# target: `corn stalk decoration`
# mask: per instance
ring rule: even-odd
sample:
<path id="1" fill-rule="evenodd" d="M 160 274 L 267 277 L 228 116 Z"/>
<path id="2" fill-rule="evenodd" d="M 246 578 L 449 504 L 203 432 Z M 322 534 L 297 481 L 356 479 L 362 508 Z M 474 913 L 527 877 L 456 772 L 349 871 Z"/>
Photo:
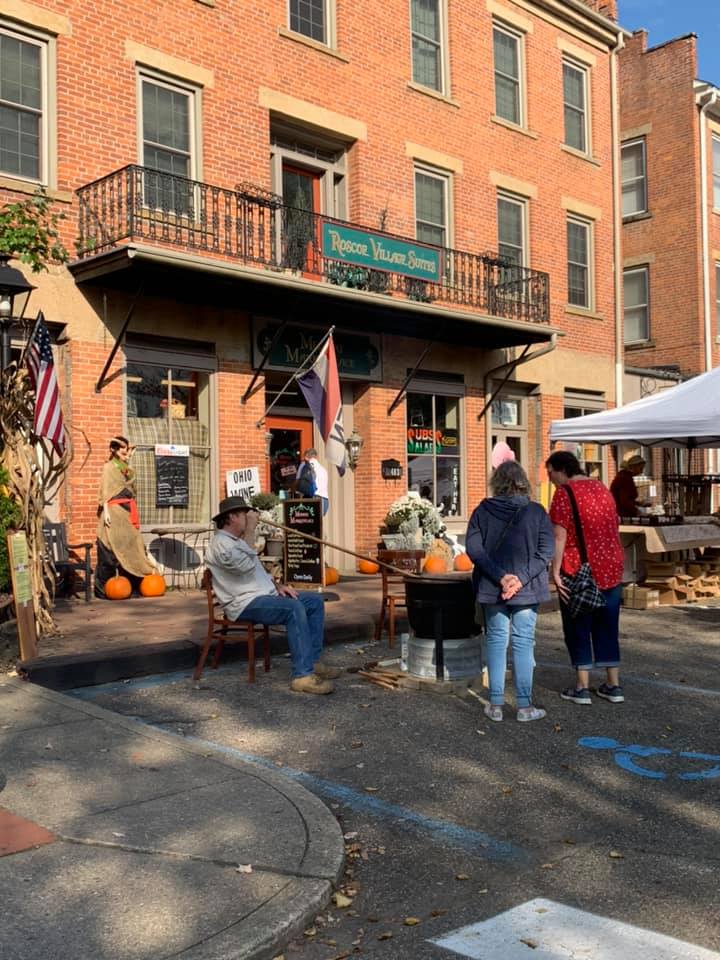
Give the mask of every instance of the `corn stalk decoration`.
<path id="1" fill-rule="evenodd" d="M 46 508 L 58 492 L 72 458 L 70 441 L 60 455 L 47 439 L 38 437 L 34 431 L 35 393 L 24 359 L 25 350 L 18 364 L 14 361 L 0 375 L 0 464 L 7 472 L 6 486 L 18 506 L 20 515 L 19 527 L 27 537 L 36 626 L 40 637 L 54 630 L 52 612 L 55 571 L 45 556 L 43 529 Z M 68 255 L 59 238 L 59 221 L 63 216 L 51 213 L 47 197 L 40 191 L 30 199 L 5 205 L 0 210 L 0 252 L 6 253 L 29 265 L 34 274 L 46 270 L 48 262 L 65 263 Z M 26 322 L 25 343 L 35 322 Z"/>

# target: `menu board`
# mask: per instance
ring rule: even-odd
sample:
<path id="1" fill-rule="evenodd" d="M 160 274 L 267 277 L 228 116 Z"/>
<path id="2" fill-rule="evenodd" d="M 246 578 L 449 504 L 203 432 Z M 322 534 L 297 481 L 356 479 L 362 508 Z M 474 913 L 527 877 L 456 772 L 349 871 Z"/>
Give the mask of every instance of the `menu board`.
<path id="1" fill-rule="evenodd" d="M 297 588 L 311 588 L 323 585 L 324 575 L 323 550 L 322 544 L 306 539 L 298 534 L 306 534 L 322 539 L 322 517 L 323 503 L 318 497 L 313 499 L 291 500 L 283 500 L 284 524 L 287 529 L 285 536 L 285 582 Z"/>
<path id="2" fill-rule="evenodd" d="M 155 445 L 156 482 L 156 507 L 187 507 L 189 503 L 189 445 Z"/>

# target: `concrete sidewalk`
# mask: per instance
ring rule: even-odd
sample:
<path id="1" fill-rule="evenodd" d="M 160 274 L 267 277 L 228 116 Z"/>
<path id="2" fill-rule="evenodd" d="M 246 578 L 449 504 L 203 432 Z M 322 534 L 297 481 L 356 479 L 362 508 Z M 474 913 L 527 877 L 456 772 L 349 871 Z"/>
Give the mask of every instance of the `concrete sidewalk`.
<path id="1" fill-rule="evenodd" d="M 13 678 L 0 678 L 0 956 L 5 960 L 261 960 L 274 957 L 326 903 L 343 868 L 343 837 L 335 819 L 319 800 L 297 784 L 268 769 L 240 762 L 213 748 L 191 744 L 95 706 Z"/>

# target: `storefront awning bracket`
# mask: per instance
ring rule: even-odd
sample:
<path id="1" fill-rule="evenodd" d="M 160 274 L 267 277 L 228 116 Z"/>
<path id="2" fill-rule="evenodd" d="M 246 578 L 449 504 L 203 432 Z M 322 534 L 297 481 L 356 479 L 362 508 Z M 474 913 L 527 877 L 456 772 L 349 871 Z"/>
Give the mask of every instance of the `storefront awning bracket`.
<path id="1" fill-rule="evenodd" d="M 509 379 L 515 368 L 523 362 L 530 348 L 531 344 L 527 344 L 524 349 L 521 355 L 508 364 L 508 368 L 503 378 L 500 383 L 486 402 L 477 419 L 481 421 L 490 407 Z"/>
<path id="2" fill-rule="evenodd" d="M 131 302 L 124 322 L 116 339 L 100 376 L 95 386 L 95 393 L 100 393 L 105 386 L 109 383 L 112 378 L 107 378 L 107 374 L 113 362 L 124 337 L 134 312 L 135 307 L 143 291 L 144 284 L 141 282 Z"/>
<path id="3" fill-rule="evenodd" d="M 407 376 L 403 384 L 395 398 L 388 408 L 387 412 L 389 417 L 404 398 L 409 384 L 427 355 L 434 343 L 431 339 L 427 344 L 412 370 Z"/>
<path id="4" fill-rule="evenodd" d="M 264 353 L 257 369 L 249 385 L 241 399 L 241 405 L 244 405 L 260 387 L 255 386 L 275 346 L 287 325 L 288 321 L 284 318 L 276 331 L 270 343 Z"/>

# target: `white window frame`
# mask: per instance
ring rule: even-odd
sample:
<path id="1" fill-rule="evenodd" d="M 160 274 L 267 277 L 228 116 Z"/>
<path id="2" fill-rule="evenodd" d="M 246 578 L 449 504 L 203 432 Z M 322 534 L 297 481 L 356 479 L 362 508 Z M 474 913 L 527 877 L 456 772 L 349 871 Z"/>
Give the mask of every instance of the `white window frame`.
<path id="1" fill-rule="evenodd" d="M 520 466 L 528 467 L 528 398 L 526 394 L 517 393 L 507 389 L 502 389 L 495 397 L 492 404 L 490 413 L 491 423 L 491 434 L 494 447 L 495 442 L 518 440 L 520 448 Z M 495 403 L 517 403 L 518 415 L 518 421 L 514 424 L 505 424 L 495 418 L 494 411 Z M 512 447 L 512 443 L 508 444 Z"/>
<path id="2" fill-rule="evenodd" d="M 594 309 L 595 295 L 594 270 L 594 221 L 573 213 L 568 213 L 566 220 L 566 247 L 567 249 L 567 229 L 571 223 L 586 228 L 587 232 L 587 252 L 588 260 L 585 266 L 587 271 L 587 304 L 581 305 L 570 302 L 569 266 L 571 262 L 569 258 L 569 251 L 566 250 L 567 278 L 567 302 L 570 309 L 585 310 L 591 311 Z M 582 265 L 576 263 L 572 261 L 574 265 Z"/>
<path id="3" fill-rule="evenodd" d="M 448 60 L 447 43 L 448 32 L 447 23 L 447 0 L 436 0 L 438 9 L 438 18 L 440 34 L 437 44 L 439 51 L 439 87 L 430 87 L 415 77 L 412 44 L 412 40 L 415 35 L 412 24 L 413 0 L 409 0 L 410 65 L 412 82 L 423 88 L 447 97 L 449 90 Z M 417 36 L 427 42 L 436 42 L 429 41 L 427 37 L 418 34 Z"/>
<path id="4" fill-rule="evenodd" d="M 190 83 L 144 67 L 138 67 L 136 77 L 138 164 L 145 168 L 144 148 L 143 109 L 143 83 L 148 82 L 187 96 L 189 101 L 188 119 L 189 129 L 190 158 L 188 178 L 200 181 L 202 164 L 201 147 L 201 88 Z"/>
<path id="5" fill-rule="evenodd" d="M 521 212 L 521 255 L 520 266 L 527 267 L 529 263 L 529 249 L 528 236 L 529 232 L 528 228 L 529 222 L 529 203 L 527 198 L 502 190 L 498 190 L 496 199 L 497 219 L 497 230 L 498 252 L 502 257 L 500 230 L 500 203 L 505 202 L 510 203 L 520 208 Z"/>
<path id="6" fill-rule="evenodd" d="M 39 161 L 39 176 L 35 178 L 28 177 L 16 172 L 6 171 L 0 168 L 0 176 L 40 185 L 51 185 L 51 136 L 50 115 L 51 101 L 54 108 L 49 72 L 54 65 L 54 39 L 38 31 L 23 27 L 19 29 L 0 20 L 0 32 L 21 42 L 37 46 L 40 50 L 41 82 L 41 101 L 39 130 L 40 136 Z M 9 108 L 24 111 L 27 109 L 8 102 Z"/>
<path id="7" fill-rule="evenodd" d="M 293 28 L 291 25 L 291 14 L 292 0 L 287 0 L 287 21 L 288 29 L 293 33 L 304 38 L 312 43 L 317 43 L 334 49 L 336 42 L 335 5 L 335 0 L 323 0 L 322 4 L 323 8 L 323 39 L 319 40 Z"/>
<path id="8" fill-rule="evenodd" d="M 712 170 L 713 192 L 713 209 L 720 212 L 720 136 L 712 135 Z"/>
<path id="9" fill-rule="evenodd" d="M 627 335 L 625 334 L 624 342 L 626 346 L 638 343 L 646 343 L 650 338 L 650 273 L 648 264 L 635 267 L 628 268 L 623 271 L 623 282 L 630 274 L 641 273 L 645 275 L 645 282 L 646 300 L 644 304 L 639 304 L 633 305 L 631 309 L 636 310 L 644 307 L 645 313 L 645 336 L 635 339 L 627 339 Z M 624 330 L 626 331 L 625 317 L 628 307 L 624 292 Z"/>
<path id="10" fill-rule="evenodd" d="M 413 168 L 413 198 L 414 232 L 417 240 L 417 227 L 419 219 L 417 205 L 417 178 L 418 174 L 430 177 L 439 181 L 443 184 L 445 212 L 446 216 L 444 227 L 445 233 L 445 241 L 443 245 L 446 248 L 452 248 L 452 174 L 429 166 L 416 163 Z M 438 224 L 429 224 L 434 227 Z"/>
<path id="11" fill-rule="evenodd" d="M 506 123 L 525 128 L 527 123 L 525 63 L 525 34 L 521 31 L 498 20 L 493 20 L 493 73 L 495 100 L 494 105 L 496 117 Z M 518 119 L 514 121 L 500 115 L 497 108 L 497 91 L 495 82 L 498 71 L 495 62 L 495 53 L 494 46 L 495 32 L 503 33 L 515 40 L 517 44 L 518 72 L 517 82 L 518 88 Z"/>
<path id="12" fill-rule="evenodd" d="M 564 127 L 563 140 L 565 146 L 582 154 L 591 155 L 590 103 L 590 67 L 568 56 L 563 56 L 562 61 L 563 70 L 562 74 L 563 82 L 563 123 Z M 575 105 L 566 103 L 564 92 L 564 71 L 566 66 L 583 76 L 583 132 L 585 144 L 581 149 L 573 144 L 568 143 L 568 132 L 565 120 L 565 109 L 571 109 L 577 111 L 578 109 Z"/>
<path id="13" fill-rule="evenodd" d="M 627 184 L 632 184 L 634 187 L 639 181 L 642 185 L 643 193 L 643 206 L 630 212 L 621 211 L 623 219 L 648 212 L 647 156 L 645 137 L 640 137 L 621 143 L 621 171 L 622 169 L 622 153 L 627 149 L 640 146 L 642 158 L 642 172 L 640 176 L 631 178 L 627 180 L 622 180 L 621 188 L 622 192 L 622 199 L 624 199 L 624 189 Z"/>

